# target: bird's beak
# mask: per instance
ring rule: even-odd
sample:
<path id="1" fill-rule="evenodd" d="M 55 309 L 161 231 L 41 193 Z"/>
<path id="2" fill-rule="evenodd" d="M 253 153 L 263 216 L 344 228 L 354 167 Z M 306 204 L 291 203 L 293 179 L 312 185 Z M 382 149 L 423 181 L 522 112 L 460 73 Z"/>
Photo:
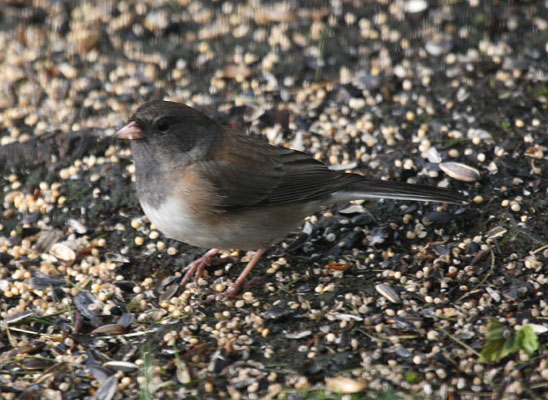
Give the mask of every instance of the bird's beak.
<path id="1" fill-rule="evenodd" d="M 120 129 L 115 133 L 115 137 L 119 139 L 130 140 L 134 140 L 143 138 L 143 133 L 135 121 L 132 121 Z"/>

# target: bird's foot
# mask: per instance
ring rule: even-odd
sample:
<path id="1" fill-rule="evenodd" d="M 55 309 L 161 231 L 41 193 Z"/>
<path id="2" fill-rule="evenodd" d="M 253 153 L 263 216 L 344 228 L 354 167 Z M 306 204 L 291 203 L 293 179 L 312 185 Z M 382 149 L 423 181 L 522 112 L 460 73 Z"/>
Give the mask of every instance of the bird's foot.
<path id="1" fill-rule="evenodd" d="M 244 286 L 247 286 L 246 278 L 257 263 L 268 247 L 261 246 L 256 252 L 245 268 L 237 279 L 232 286 L 218 297 L 218 300 L 222 300 L 231 298 L 238 294 Z"/>
<path id="2" fill-rule="evenodd" d="M 213 257 L 220 251 L 217 249 L 210 249 L 209 251 L 193 262 L 182 271 L 186 272 L 180 284 L 183 288 L 189 281 L 193 274 L 197 282 L 202 275 L 204 269 L 208 266 L 212 265 L 213 261 Z"/>
<path id="3" fill-rule="evenodd" d="M 242 291 L 248 290 L 253 287 L 257 287 L 260 279 L 253 277 L 245 281 L 239 282 L 241 283 L 236 282 L 227 290 L 217 296 L 217 300 L 223 300 L 230 299 L 234 297 Z"/>

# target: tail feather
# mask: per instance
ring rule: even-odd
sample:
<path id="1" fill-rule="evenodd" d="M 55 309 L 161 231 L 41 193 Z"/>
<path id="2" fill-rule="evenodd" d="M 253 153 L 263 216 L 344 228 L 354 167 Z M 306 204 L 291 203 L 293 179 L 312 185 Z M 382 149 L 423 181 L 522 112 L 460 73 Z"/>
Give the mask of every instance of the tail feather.
<path id="1" fill-rule="evenodd" d="M 335 201 L 358 199 L 365 199 L 369 198 L 424 201 L 455 203 L 461 203 L 465 200 L 463 196 L 458 193 L 448 189 L 424 185 L 381 180 L 371 180 L 365 179 L 349 184 L 342 190 L 333 194 Z"/>

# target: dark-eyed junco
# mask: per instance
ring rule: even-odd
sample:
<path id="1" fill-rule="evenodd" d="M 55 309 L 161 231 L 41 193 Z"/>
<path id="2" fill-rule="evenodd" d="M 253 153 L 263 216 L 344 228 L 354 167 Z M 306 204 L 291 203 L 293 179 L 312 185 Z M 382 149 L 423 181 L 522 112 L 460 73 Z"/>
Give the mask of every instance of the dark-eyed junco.
<path id="1" fill-rule="evenodd" d="M 301 223 L 303 218 L 316 212 L 323 206 L 342 201 L 371 198 L 445 202 L 460 202 L 461 196 L 447 189 L 389 181 L 368 179 L 360 175 L 332 170 L 309 155 L 299 151 L 274 146 L 219 124 L 196 110 L 181 103 L 162 101 L 150 101 L 139 107 L 132 116 L 130 122 L 115 133 L 118 138 L 130 140 L 136 171 L 137 193 L 143 210 L 153 224 L 168 237 L 199 247 L 213 249 L 189 266 L 181 284 L 185 285 L 195 272 L 198 277 L 219 249 L 258 249 L 255 255 L 226 294 L 231 296 L 240 290 L 246 277 L 269 246 L 280 240 Z"/>

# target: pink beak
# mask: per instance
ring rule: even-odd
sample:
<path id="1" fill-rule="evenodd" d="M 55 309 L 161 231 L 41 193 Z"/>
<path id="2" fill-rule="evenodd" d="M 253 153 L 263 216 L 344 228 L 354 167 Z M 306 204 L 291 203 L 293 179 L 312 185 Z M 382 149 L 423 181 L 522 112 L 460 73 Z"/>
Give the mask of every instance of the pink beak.
<path id="1" fill-rule="evenodd" d="M 135 121 L 132 121 L 117 131 L 114 135 L 119 139 L 130 140 L 134 140 L 143 138 L 143 133 Z"/>

